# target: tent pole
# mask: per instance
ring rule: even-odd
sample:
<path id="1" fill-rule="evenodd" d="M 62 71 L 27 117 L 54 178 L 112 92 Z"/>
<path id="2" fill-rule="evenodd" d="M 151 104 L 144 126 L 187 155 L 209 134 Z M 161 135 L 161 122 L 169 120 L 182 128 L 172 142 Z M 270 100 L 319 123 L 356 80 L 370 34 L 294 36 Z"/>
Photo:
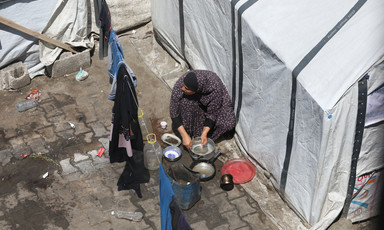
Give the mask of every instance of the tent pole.
<path id="1" fill-rule="evenodd" d="M 45 41 L 56 46 L 69 51 L 75 54 L 79 52 L 77 51 L 72 48 L 67 44 L 61 42 L 57 40 L 51 38 L 45 35 L 35 31 L 31 30 L 16 23 L 8 19 L 4 18 L 0 16 L 0 23 L 1 23 L 7 26 L 15 29 L 22 32 L 37 38 L 41 40 Z"/>

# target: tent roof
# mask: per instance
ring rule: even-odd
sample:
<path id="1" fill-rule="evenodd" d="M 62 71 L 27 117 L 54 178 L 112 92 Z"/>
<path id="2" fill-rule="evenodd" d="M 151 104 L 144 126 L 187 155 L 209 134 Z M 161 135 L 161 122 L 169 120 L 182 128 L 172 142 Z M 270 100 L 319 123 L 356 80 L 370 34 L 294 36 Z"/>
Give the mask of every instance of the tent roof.
<path id="1" fill-rule="evenodd" d="M 384 53 L 384 47 L 382 43 L 384 39 L 384 2 L 379 0 L 367 1 L 353 1 L 345 0 L 337 1 L 327 0 L 323 1 L 291 0 L 283 1 L 272 0 L 268 1 L 259 1 L 246 11 L 243 15 L 247 23 L 251 22 L 249 26 L 252 30 L 292 71 L 312 49 L 324 39 L 325 43 L 302 70 L 298 76 L 298 80 L 323 110 L 329 110 L 336 104 L 343 95 Z M 362 4 L 361 9 L 351 11 L 355 4 Z M 344 25 L 337 31 L 335 27 L 338 23 Z M 348 20 L 344 19 L 348 15 L 353 16 Z M 328 33 L 332 31 L 337 33 Z"/>

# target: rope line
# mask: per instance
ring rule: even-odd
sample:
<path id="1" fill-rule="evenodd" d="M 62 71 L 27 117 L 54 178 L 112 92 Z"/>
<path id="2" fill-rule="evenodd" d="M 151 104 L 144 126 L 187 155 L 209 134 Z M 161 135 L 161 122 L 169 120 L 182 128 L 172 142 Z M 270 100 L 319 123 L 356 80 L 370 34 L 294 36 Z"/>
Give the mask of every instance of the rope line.
<path id="1" fill-rule="evenodd" d="M 156 134 L 152 133 L 149 133 L 147 126 L 144 119 L 144 113 L 142 109 L 139 106 L 135 96 L 133 93 L 132 89 L 130 84 L 127 85 L 129 86 L 132 96 L 134 99 L 136 106 L 141 113 L 142 114 L 138 115 L 138 119 L 142 118 L 143 120 L 143 125 L 146 131 L 146 133 L 148 133 L 146 137 L 148 143 L 151 144 L 152 148 L 153 151 L 157 159 L 159 164 L 161 164 L 161 162 L 159 158 L 158 154 L 156 154 L 156 152 L 154 144 L 157 140 L 156 139 Z M 151 136 L 153 136 L 152 140 L 149 140 Z M 142 122 L 138 123 L 141 124 L 141 123 Z"/>

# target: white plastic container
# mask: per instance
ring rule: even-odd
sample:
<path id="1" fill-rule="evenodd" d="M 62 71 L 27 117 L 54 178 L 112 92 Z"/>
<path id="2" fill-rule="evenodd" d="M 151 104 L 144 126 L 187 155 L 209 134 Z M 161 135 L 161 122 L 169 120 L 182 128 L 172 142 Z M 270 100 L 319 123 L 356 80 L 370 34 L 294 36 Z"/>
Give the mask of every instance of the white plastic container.
<path id="1" fill-rule="evenodd" d="M 146 142 L 144 146 L 144 166 L 149 170 L 155 170 L 159 168 L 159 163 L 161 162 L 162 158 L 163 151 L 159 143 L 157 142 L 152 143 L 150 142 Z"/>
<path id="2" fill-rule="evenodd" d="M 39 104 L 36 101 L 32 100 L 22 100 L 24 101 L 19 101 L 16 105 L 16 107 L 19 112 L 23 112 L 24 111 L 32 108 L 37 106 Z"/>

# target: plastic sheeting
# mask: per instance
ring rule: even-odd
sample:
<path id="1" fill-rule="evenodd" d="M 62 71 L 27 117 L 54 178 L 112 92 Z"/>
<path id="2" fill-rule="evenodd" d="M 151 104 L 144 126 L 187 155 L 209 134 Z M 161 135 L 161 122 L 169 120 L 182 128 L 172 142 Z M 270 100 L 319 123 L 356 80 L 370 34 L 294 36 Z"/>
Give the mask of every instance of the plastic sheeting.
<path id="1" fill-rule="evenodd" d="M 38 39 L 32 36 L 23 33 L 19 31 L 6 26 L 0 23 L 0 41 L 1 45 L 0 54 L 0 68 L 2 68 L 17 61 L 21 61 L 25 64 L 29 71 L 30 77 L 32 78 L 37 75 L 44 73 L 44 66 L 39 59 L 39 50 Z M 8 1 L 4 3 L 0 3 L 0 15 L 5 18 L 10 20 L 36 32 L 42 32 L 55 8 L 57 1 L 47 1 L 41 0 L 31 1 L 16 0 L 12 1 Z"/>
<path id="2" fill-rule="evenodd" d="M 106 0 L 112 17 L 112 27 L 118 35 L 121 31 L 126 31 L 134 27 L 141 25 L 150 21 L 151 20 L 150 5 L 150 0 L 127 0 L 123 1 L 119 0 Z M 99 32 L 98 26 L 96 25 L 95 20 L 92 20 L 92 31 L 98 34 Z M 94 4 L 94 0 L 91 0 L 92 10 Z"/>
<path id="3" fill-rule="evenodd" d="M 42 32 L 44 34 L 59 41 L 70 45 L 74 47 L 92 48 L 94 45 L 93 38 L 89 39 L 89 35 L 91 34 L 91 23 L 92 19 L 90 16 L 90 12 L 92 12 L 90 1 L 79 0 L 73 1 L 59 1 L 50 19 Z M 55 60 L 59 57 L 63 50 L 44 41 L 40 41 L 40 61 L 46 66 L 52 65 Z"/>
<path id="4" fill-rule="evenodd" d="M 94 7 L 93 0 L 88 0 L 84 1 L 78 0 L 69 1 L 67 0 L 61 1 L 53 0 L 49 1 L 39 0 L 30 1 L 20 0 L 14 0 L 10 1 L 0 1 L 0 13 L 2 17 L 9 19 L 23 26 L 75 47 L 89 48 L 94 46 L 93 37 L 90 36 L 91 32 L 98 34 L 98 30 L 95 22 Z M 0 69 L 17 61 L 22 61 L 27 67 L 31 77 L 44 74 L 44 67 L 53 63 L 58 57 L 63 49 L 55 47 L 48 43 L 39 41 L 37 38 L 30 36 L 0 24 Z M 116 31 L 125 31 L 133 27 L 149 22 L 151 18 L 150 11 L 150 0 L 131 0 L 122 2 L 117 0 L 107 0 L 112 16 L 112 25 Z"/>
<path id="5" fill-rule="evenodd" d="M 88 39 L 91 32 L 91 20 L 90 16 L 91 6 L 90 1 L 46 1 L 42 0 L 28 1 L 19 0 L 0 3 L 0 11 L 2 16 L 32 30 L 46 35 L 63 43 L 66 43 L 76 47 L 81 47 L 88 48 L 93 47 L 93 40 Z M 26 66 L 30 74 L 31 78 L 45 73 L 45 66 L 51 65 L 58 57 L 63 50 L 46 42 L 40 41 L 36 38 L 0 24 L 0 39 L 1 43 L 0 58 L 0 69 L 17 61 L 22 61 Z"/>
<path id="6" fill-rule="evenodd" d="M 369 218 L 374 215 L 379 215 L 380 206 L 382 203 L 380 202 L 382 198 L 383 187 L 382 182 L 382 170 L 377 172 L 373 172 L 358 177 L 356 180 L 354 195 L 355 197 L 351 204 L 350 213 L 349 211 L 348 218 L 353 222 L 362 221 Z"/>
<path id="7" fill-rule="evenodd" d="M 357 118 L 358 81 L 368 74 L 368 94 L 384 84 L 384 73 L 382 59 L 384 52 L 384 31 L 377 28 L 384 27 L 384 2 L 379 0 L 367 1 L 337 1 L 327 0 L 320 3 L 306 0 L 271 1 L 243 0 L 238 1 L 152 0 L 152 17 L 154 29 L 165 40 L 164 45 L 185 59 L 195 69 L 207 69 L 218 73 L 232 96 L 238 118 L 236 130 L 241 147 L 249 155 L 270 172 L 272 181 L 302 219 L 309 223 L 313 229 L 325 229 L 339 216 L 345 202 L 350 175 L 359 175 L 383 167 L 378 154 L 383 152 L 382 144 L 377 144 L 384 136 L 376 127 L 365 128 L 357 170 L 351 172 L 351 166 Z M 293 79 L 296 79 L 293 136 L 291 155 L 287 158 L 287 134 L 289 130 Z M 285 179 L 285 186 L 280 186 Z M 284 176 L 283 169 L 287 170 Z"/>
<path id="8" fill-rule="evenodd" d="M 382 121 L 384 121 L 384 86 L 383 86 L 368 96 L 367 101 L 368 99 L 367 106 L 367 116 L 365 122 L 365 127 L 370 126 Z"/>

